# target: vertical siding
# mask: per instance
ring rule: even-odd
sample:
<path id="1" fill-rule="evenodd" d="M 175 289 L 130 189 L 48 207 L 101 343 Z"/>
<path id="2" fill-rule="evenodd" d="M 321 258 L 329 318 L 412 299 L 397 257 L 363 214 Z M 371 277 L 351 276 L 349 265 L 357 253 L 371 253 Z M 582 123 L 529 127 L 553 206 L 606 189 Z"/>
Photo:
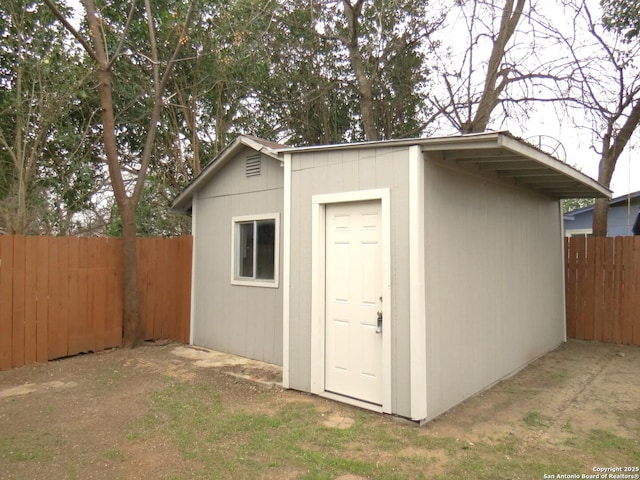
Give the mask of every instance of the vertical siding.
<path id="1" fill-rule="evenodd" d="M 277 161 L 262 156 L 262 172 L 260 176 L 246 177 L 243 154 L 225 166 L 197 196 L 196 216 L 194 220 L 197 234 L 194 240 L 197 254 L 194 264 L 193 343 L 198 345 L 276 364 L 282 364 L 282 288 L 264 288 L 231 284 L 231 222 L 233 216 L 273 213 L 280 213 L 280 277 L 282 273 L 282 257 L 283 170 Z"/>
<path id="2" fill-rule="evenodd" d="M 292 388 L 308 391 L 310 387 L 311 303 L 311 199 L 313 195 L 364 190 L 379 188 L 389 188 L 391 193 L 391 276 L 393 303 L 392 318 L 384 320 L 393 322 L 392 355 L 392 408 L 394 412 L 408 417 L 410 413 L 409 359 L 408 338 L 409 279 L 408 190 L 408 150 L 404 148 L 381 148 L 371 149 L 293 153 L 292 161 L 291 221 L 290 322 L 290 384 Z"/>
<path id="3" fill-rule="evenodd" d="M 564 335 L 561 229 L 558 202 L 531 193 L 454 171 L 427 160 L 425 201 L 426 287 L 428 418 L 432 418 L 495 382 L 560 344 Z"/>

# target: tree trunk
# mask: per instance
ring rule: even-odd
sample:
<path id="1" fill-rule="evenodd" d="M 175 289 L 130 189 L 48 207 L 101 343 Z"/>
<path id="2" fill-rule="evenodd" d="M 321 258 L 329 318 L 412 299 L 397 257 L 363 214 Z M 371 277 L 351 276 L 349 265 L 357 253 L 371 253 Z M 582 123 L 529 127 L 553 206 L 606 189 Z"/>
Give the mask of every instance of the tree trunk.
<path id="1" fill-rule="evenodd" d="M 611 149 L 607 148 L 610 141 L 610 135 L 606 134 L 603 141 L 604 149 L 599 166 L 598 182 L 609 188 L 615 166 L 619 155 L 614 157 L 610 155 Z M 606 237 L 608 228 L 608 217 L 609 203 L 608 199 L 596 199 L 594 209 L 592 228 L 592 235 L 596 237 Z"/>
<path id="2" fill-rule="evenodd" d="M 606 237 L 607 235 L 608 214 L 609 204 L 609 200 L 605 198 L 599 198 L 595 200 L 592 230 L 592 235 L 596 237 Z"/>
<path id="3" fill-rule="evenodd" d="M 112 95 L 112 76 L 110 65 L 95 9 L 93 0 L 83 0 L 87 15 L 87 20 L 94 40 L 96 60 L 98 64 L 98 87 L 102 110 L 101 115 L 104 146 L 111 183 L 122 222 L 123 243 L 124 295 L 123 340 L 125 347 L 133 347 L 140 341 L 141 335 L 139 324 L 137 271 L 137 251 L 135 213 L 135 203 L 131 201 L 126 191 L 119 164 L 114 113 Z"/>
<path id="4" fill-rule="evenodd" d="M 51 0 L 43 1 L 79 42 L 85 50 L 97 64 L 98 91 L 100 96 L 103 143 L 111 184 L 122 222 L 123 248 L 123 265 L 125 280 L 124 291 L 123 342 L 126 347 L 133 347 L 141 341 L 143 332 L 140 325 L 138 296 L 137 265 L 137 229 L 135 219 L 136 208 L 140 200 L 150 162 L 160 115 L 163 105 L 163 93 L 171 74 L 172 69 L 178 58 L 182 45 L 188 41 L 187 33 L 194 16 L 196 1 L 191 2 L 184 25 L 172 56 L 167 65 L 163 75 L 160 75 L 153 21 L 151 15 L 151 4 L 149 0 L 145 0 L 151 48 L 153 76 L 154 101 L 137 178 L 132 195 L 127 194 L 119 160 L 113 101 L 111 62 L 104 40 L 101 24 L 93 0 L 82 0 L 86 13 L 86 18 L 94 48 L 62 14 Z M 132 4 L 129 20 L 134 12 Z M 119 55 L 116 51 L 114 59 Z"/>
<path id="5" fill-rule="evenodd" d="M 506 51 L 507 44 L 513 35 L 522 15 L 526 0 L 518 0 L 514 7 L 514 0 L 506 0 L 497 37 L 494 42 L 488 63 L 483 92 L 475 115 L 461 126 L 461 133 L 480 133 L 485 131 L 491 118 L 491 114 L 497 105 L 499 98 L 507 83 L 509 71 L 502 71 L 501 67 Z"/>
<path id="6" fill-rule="evenodd" d="M 602 146 L 602 154 L 599 166 L 598 182 L 608 188 L 610 185 L 617 161 L 640 122 L 640 99 L 634 103 L 630 112 L 623 125 L 616 134 L 612 134 L 615 130 L 613 122 L 610 124 L 608 131 L 603 137 Z M 608 224 L 608 215 L 609 203 L 607 199 L 597 199 L 595 204 L 592 228 L 592 236 L 603 237 L 607 236 Z"/>
<path id="7" fill-rule="evenodd" d="M 136 238 L 137 230 L 135 218 L 135 207 L 128 199 L 124 205 L 119 207 L 122 224 L 123 258 L 124 266 L 124 307 L 123 330 L 123 346 L 130 348 L 137 346 L 143 338 L 143 331 L 139 315 L 139 291 L 137 269 L 138 271 L 137 250 L 137 240 Z"/>
<path id="8" fill-rule="evenodd" d="M 363 128 L 366 140 L 373 141 L 379 140 L 379 135 L 376 126 L 373 105 L 374 105 L 373 98 L 372 79 L 368 77 L 365 71 L 364 62 L 359 48 L 358 33 L 358 25 L 362 7 L 363 0 L 359 0 L 353 5 L 347 0 L 343 0 L 343 8 L 349 31 L 349 38 L 343 40 L 349 52 L 350 62 L 355 74 L 360 98 L 360 106 Z"/>

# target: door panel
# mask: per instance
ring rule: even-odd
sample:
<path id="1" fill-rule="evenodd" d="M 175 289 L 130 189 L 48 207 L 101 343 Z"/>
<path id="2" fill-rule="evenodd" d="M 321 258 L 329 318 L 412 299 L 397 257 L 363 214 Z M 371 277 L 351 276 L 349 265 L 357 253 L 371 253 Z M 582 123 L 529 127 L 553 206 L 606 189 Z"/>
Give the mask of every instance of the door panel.
<path id="1" fill-rule="evenodd" d="M 325 390 L 330 392 L 381 405 L 382 401 L 382 333 L 377 332 L 377 313 L 382 307 L 382 256 L 381 233 L 381 201 L 368 201 L 327 205 L 325 210 L 326 226 L 325 279 L 325 303 Z"/>

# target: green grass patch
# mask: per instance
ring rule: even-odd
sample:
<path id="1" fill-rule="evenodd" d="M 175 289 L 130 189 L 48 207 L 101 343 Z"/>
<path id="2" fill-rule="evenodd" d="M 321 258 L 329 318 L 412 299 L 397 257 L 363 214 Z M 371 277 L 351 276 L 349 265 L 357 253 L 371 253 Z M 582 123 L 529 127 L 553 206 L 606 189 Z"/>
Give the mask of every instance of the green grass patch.
<path id="1" fill-rule="evenodd" d="M 627 461 L 631 460 L 640 461 L 640 443 L 639 439 L 631 439 L 620 436 L 607 430 L 599 429 L 592 429 L 589 433 L 585 440 L 582 442 L 582 446 L 593 453 L 608 452 L 608 455 L 613 455 L 623 461 L 626 456 Z"/>
<path id="2" fill-rule="evenodd" d="M 39 439 L 29 438 L 4 438 L 0 437 L 0 459 L 16 462 L 37 462 L 45 460 L 49 460 L 52 456 L 48 448 Z"/>
<path id="3" fill-rule="evenodd" d="M 273 413 L 260 413 L 238 410 L 237 406 L 225 406 L 213 389 L 205 385 L 174 384 L 151 396 L 151 407 L 147 416 L 133 426 L 129 437 L 130 441 L 143 441 L 156 434 L 170 437 L 184 459 L 202 467 L 196 474 L 206 478 L 253 478 L 274 475 L 282 471 L 296 472 L 295 478 L 314 479 L 332 479 L 345 473 L 380 479 L 424 478 L 422 471 L 429 460 L 428 451 L 433 448 L 451 448 L 452 439 L 433 439 L 419 435 L 419 428 L 391 424 L 379 416 L 354 410 L 350 412 L 355 419 L 354 425 L 347 429 L 323 427 L 321 414 L 311 402 L 303 401 L 276 406 Z M 399 451 L 413 444 L 424 453 L 423 461 L 396 461 Z M 384 458 L 380 458 L 371 452 L 384 452 Z M 270 401 L 268 396 L 264 400 L 268 406 Z"/>
<path id="4" fill-rule="evenodd" d="M 150 396 L 150 408 L 147 415 L 133 425 L 128 437 L 131 442 L 145 442 L 155 436 L 171 440 L 188 468 L 189 473 L 182 476 L 173 471 L 171 479 L 194 478 L 272 478 L 331 479 L 348 474 L 384 480 L 434 478 L 440 479 L 461 478 L 491 479 L 500 478 L 520 479 L 543 478 L 545 473 L 590 471 L 593 461 L 616 460 L 621 464 L 637 458 L 637 442 L 614 435 L 610 432 L 594 430 L 586 434 L 568 422 L 560 428 L 573 436 L 558 448 L 557 444 L 524 441 L 513 433 L 474 441 L 429 435 L 424 429 L 393 421 L 383 416 L 339 405 L 335 407 L 355 420 L 347 430 L 323 426 L 324 415 L 316 408 L 317 402 L 311 402 L 302 397 L 299 401 L 281 402 L 273 391 L 247 393 L 255 396 L 245 401 L 230 400 L 217 393 L 214 385 L 203 384 L 175 383 Z M 548 428 L 548 419 L 533 409 L 522 420 L 530 428 Z"/>
<path id="5" fill-rule="evenodd" d="M 536 428 L 549 427 L 546 419 L 543 415 L 536 411 L 529 411 L 523 419 L 524 423 L 528 426 L 532 428 Z"/>
<path id="6" fill-rule="evenodd" d="M 112 449 L 105 451 L 103 455 L 105 459 L 115 461 L 124 461 L 125 457 L 124 453 L 121 450 L 117 449 Z"/>

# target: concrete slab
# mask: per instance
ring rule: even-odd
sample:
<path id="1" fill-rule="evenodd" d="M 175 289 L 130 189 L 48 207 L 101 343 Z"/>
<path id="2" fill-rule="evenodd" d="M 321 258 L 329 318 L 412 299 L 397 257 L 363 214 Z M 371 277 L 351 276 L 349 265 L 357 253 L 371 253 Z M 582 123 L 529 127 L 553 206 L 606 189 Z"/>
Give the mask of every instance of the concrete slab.
<path id="1" fill-rule="evenodd" d="M 258 361 L 240 356 L 199 347 L 185 345 L 181 345 L 171 349 L 171 354 L 179 357 L 183 359 L 192 360 L 195 366 L 203 368 L 217 368 L 229 375 L 241 378 L 267 386 L 273 386 L 282 387 L 282 367 L 280 366 Z"/>

